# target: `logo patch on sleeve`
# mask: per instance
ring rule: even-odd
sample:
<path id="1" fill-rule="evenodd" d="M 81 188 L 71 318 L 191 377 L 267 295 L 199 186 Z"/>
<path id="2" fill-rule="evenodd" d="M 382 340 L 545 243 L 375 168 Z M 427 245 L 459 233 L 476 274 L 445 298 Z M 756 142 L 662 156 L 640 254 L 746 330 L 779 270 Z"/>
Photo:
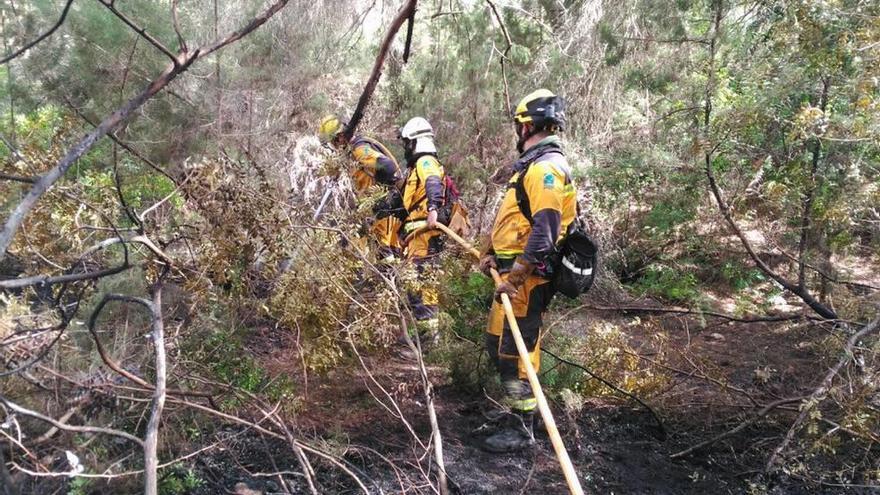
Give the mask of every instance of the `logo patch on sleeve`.
<path id="1" fill-rule="evenodd" d="M 554 188 L 555 183 L 555 179 L 554 175 L 550 173 L 546 173 L 543 178 L 543 184 L 545 189 L 550 189 Z"/>

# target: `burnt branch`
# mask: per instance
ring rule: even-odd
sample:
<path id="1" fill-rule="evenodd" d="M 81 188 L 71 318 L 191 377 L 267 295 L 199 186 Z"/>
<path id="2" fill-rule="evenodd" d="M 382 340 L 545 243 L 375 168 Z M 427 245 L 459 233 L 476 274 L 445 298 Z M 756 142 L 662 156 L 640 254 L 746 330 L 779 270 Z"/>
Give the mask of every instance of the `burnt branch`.
<path id="1" fill-rule="evenodd" d="M 670 459 L 676 459 L 684 457 L 703 449 L 738 433 L 756 422 L 781 406 L 802 401 L 806 397 L 795 397 L 793 398 L 786 398 L 774 401 L 764 406 L 752 417 L 747 420 L 743 421 L 735 427 L 686 449 L 670 455 Z"/>
<path id="2" fill-rule="evenodd" d="M 506 42 L 506 47 L 500 58 L 500 63 L 502 75 L 502 79 L 504 84 L 504 92 L 508 115 L 513 115 L 513 108 L 511 104 L 510 95 L 505 63 L 508 59 L 509 53 L 513 46 L 513 42 L 496 6 L 491 0 L 486 0 L 487 3 L 492 11 L 495 18 L 499 25 Z"/>
<path id="3" fill-rule="evenodd" d="M 51 28 L 41 35 L 21 48 L 5 56 L 0 60 L 0 64 L 5 64 L 32 48 L 53 34 L 64 22 L 68 14 L 70 8 L 74 0 L 67 0 L 67 1 L 58 20 Z"/>
<path id="4" fill-rule="evenodd" d="M 15 182 L 19 182 L 33 184 L 37 182 L 37 179 L 30 177 L 26 177 L 1 173 L 0 174 L 0 180 L 3 180 Z"/>

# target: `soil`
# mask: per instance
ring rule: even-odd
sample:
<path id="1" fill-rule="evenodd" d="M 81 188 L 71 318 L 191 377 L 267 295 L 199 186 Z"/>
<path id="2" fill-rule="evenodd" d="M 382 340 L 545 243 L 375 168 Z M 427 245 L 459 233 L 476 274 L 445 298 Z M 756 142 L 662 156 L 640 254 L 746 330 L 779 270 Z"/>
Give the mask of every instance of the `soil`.
<path id="1" fill-rule="evenodd" d="M 760 473 L 767 457 L 793 420 L 797 408 L 779 411 L 732 437 L 684 459 L 673 460 L 668 456 L 731 428 L 758 409 L 754 405 L 808 391 L 823 372 L 816 347 L 804 344 L 828 338 L 829 334 L 815 326 L 795 322 L 702 324 L 692 318 L 640 317 L 658 323 L 670 335 L 669 347 L 683 352 L 668 353 L 665 364 L 671 379 L 666 389 L 648 400 L 664 418 L 667 439 L 661 439 L 652 417 L 639 405 L 612 397 L 590 399 L 576 416 L 567 416 L 558 403 L 551 406 L 587 493 L 618 494 L 732 494 L 869 493 L 869 489 L 834 487 L 795 477 L 763 478 Z M 378 405 L 378 398 L 387 405 L 391 403 L 359 367 L 339 369 L 322 377 L 311 376 L 305 409 L 292 421 L 295 434 L 345 459 L 375 493 L 432 493 L 412 460 L 425 454 L 393 411 Z M 517 454 L 501 455 L 484 452 L 474 431 L 484 420 L 485 398 L 469 395 L 454 387 L 439 368 L 431 370 L 436 406 L 442 434 L 446 467 L 453 492 L 463 494 L 568 493 L 549 440 L 539 426 L 535 448 Z M 222 433 L 230 438 L 225 450 L 201 457 L 194 467 L 207 483 L 196 493 L 245 493 L 244 486 L 261 493 L 282 493 L 281 482 L 295 493 L 308 493 L 297 462 L 284 442 L 266 441 L 231 429 Z M 431 434 L 416 368 L 390 356 L 374 356 L 366 363 L 396 402 L 418 438 L 427 439 Z M 251 344 L 272 373 L 301 373 L 299 362 L 291 362 L 294 343 L 267 330 Z M 322 493 L 360 493 L 357 488 L 339 469 L 313 459 Z M 652 355 L 649 336 L 659 325 L 629 325 L 632 346 L 639 354 Z M 632 316 L 592 312 L 577 315 L 580 323 L 594 319 L 633 321 Z M 739 393 L 699 376 L 702 370 L 712 377 L 723 376 L 721 384 L 742 389 Z M 268 477 L 256 473 L 288 472 Z M 568 332 L 579 325 L 566 325 Z"/>

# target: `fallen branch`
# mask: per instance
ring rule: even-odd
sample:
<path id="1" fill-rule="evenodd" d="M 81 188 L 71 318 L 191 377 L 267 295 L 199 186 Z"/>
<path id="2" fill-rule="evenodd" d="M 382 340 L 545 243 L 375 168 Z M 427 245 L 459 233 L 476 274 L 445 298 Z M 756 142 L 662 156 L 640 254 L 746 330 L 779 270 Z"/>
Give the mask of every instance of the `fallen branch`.
<path id="1" fill-rule="evenodd" d="M 58 421 L 53 418 L 31 410 L 10 401 L 5 397 L 0 394 L 0 403 L 15 412 L 50 424 L 61 430 L 85 433 L 104 434 L 123 438 L 143 446 L 144 444 L 141 439 L 125 432 L 108 428 L 98 427 L 69 425 Z"/>
<path id="2" fill-rule="evenodd" d="M 803 404 L 799 415 L 786 434 L 783 440 L 774 451 L 766 463 L 765 472 L 771 472 L 775 470 L 780 458 L 794 438 L 795 435 L 814 408 L 818 406 L 824 399 L 831 386 L 833 379 L 853 357 L 852 348 L 862 339 L 880 328 L 880 317 L 878 317 L 849 338 L 843 349 L 843 355 L 835 365 L 826 375 L 818 386 Z"/>
<path id="3" fill-rule="evenodd" d="M 547 327 L 548 331 L 560 322 L 567 320 L 570 315 L 579 311 L 586 309 L 598 311 L 610 311 L 628 313 L 628 312 L 645 313 L 657 313 L 661 314 L 666 313 L 673 314 L 705 316 L 720 318 L 728 321 L 746 323 L 791 321 L 806 318 L 810 318 L 800 313 L 773 315 L 750 317 L 739 317 L 719 312 L 687 309 L 689 308 L 663 307 L 637 306 L 605 306 L 588 303 L 585 303 L 571 309 L 558 318 Z"/>
<path id="4" fill-rule="evenodd" d="M 780 406 L 801 401 L 806 397 L 795 397 L 777 400 L 766 405 L 759 410 L 757 414 L 733 428 L 684 450 L 670 455 L 670 459 L 677 459 L 688 455 L 716 443 L 737 433 L 743 430 L 771 412 Z"/>
<path id="5" fill-rule="evenodd" d="M 27 177 L 7 174 L 4 173 L 0 173 L 0 180 L 4 180 L 8 181 L 26 183 L 32 184 L 36 183 L 37 179 L 31 177 Z"/>
<path id="6" fill-rule="evenodd" d="M 507 115 L 512 116 L 513 114 L 513 109 L 511 103 L 505 62 L 508 60 L 508 56 L 513 44 L 508 31 L 494 3 L 490 0 L 486 0 L 486 1 L 490 8 L 499 25 L 506 42 L 506 47 L 500 58 L 500 64 L 502 76 L 502 80 L 504 85 L 504 95 L 508 113 Z"/>

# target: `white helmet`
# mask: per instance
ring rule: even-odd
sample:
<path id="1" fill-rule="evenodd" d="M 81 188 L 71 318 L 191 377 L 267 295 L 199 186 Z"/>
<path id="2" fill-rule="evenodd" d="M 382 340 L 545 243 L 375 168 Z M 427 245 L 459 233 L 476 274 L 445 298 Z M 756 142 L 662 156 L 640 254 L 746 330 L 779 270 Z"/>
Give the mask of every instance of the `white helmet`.
<path id="1" fill-rule="evenodd" d="M 410 147 L 413 155 L 429 153 L 430 154 L 436 154 L 437 150 L 433 142 L 434 134 L 433 128 L 425 118 L 421 117 L 415 117 L 407 121 L 404 126 L 400 128 L 400 137 L 404 142 L 404 148 Z M 408 142 L 414 141 L 414 146 L 407 146 Z"/>

